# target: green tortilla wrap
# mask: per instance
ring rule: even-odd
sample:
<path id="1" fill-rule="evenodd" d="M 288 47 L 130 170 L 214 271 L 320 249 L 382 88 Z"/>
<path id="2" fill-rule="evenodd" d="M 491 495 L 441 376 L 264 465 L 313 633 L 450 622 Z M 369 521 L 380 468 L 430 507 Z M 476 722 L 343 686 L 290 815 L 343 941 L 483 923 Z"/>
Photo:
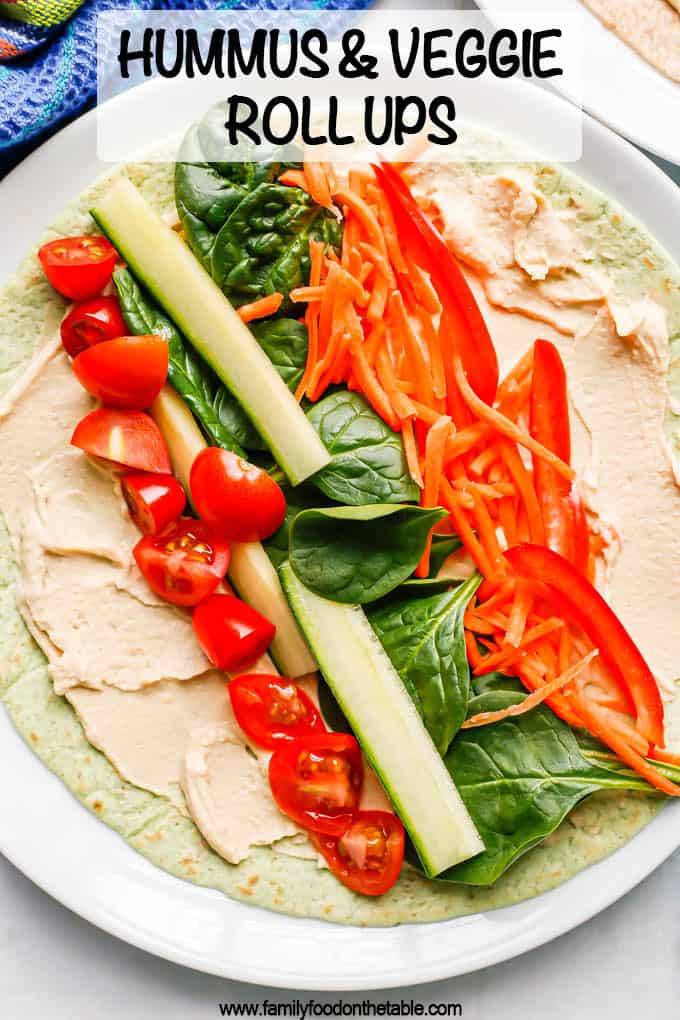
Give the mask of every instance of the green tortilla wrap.
<path id="1" fill-rule="evenodd" d="M 529 852 L 490 889 L 430 882 L 408 867 L 390 893 L 374 901 L 354 894 L 311 860 L 296 859 L 259 847 L 241 865 L 231 866 L 210 849 L 191 820 L 169 800 L 124 782 L 109 761 L 88 743 L 76 715 L 66 700 L 54 693 L 43 654 L 31 638 L 16 607 L 17 566 L 5 526 L 0 530 L 0 696 L 15 727 L 43 762 L 95 816 L 92 823 L 104 822 L 155 865 L 185 880 L 221 891 L 234 899 L 292 915 L 319 918 L 344 924 L 375 925 L 437 921 L 519 902 L 554 887 L 623 845 L 654 817 L 665 802 L 654 795 L 612 793 L 595 795 L 582 803 L 547 841 Z M 617 290 L 631 300 L 653 291 L 666 293 L 672 344 L 680 345 L 680 274 L 645 232 L 618 208 L 568 174 L 548 167 L 537 169 L 538 185 L 557 207 L 566 207 L 575 194 L 580 199 L 577 229 L 594 249 L 594 257 L 613 281 Z M 23 370 L 37 345 L 53 334 L 66 306 L 45 280 L 33 251 L 0 296 L 0 394 L 5 393 Z M 124 169 L 150 202 L 162 212 L 174 212 L 171 165 L 135 164 Z M 89 210 L 107 184 L 104 178 L 81 195 L 50 228 L 44 239 L 93 231 Z M 672 382 L 680 396 L 680 376 Z"/>

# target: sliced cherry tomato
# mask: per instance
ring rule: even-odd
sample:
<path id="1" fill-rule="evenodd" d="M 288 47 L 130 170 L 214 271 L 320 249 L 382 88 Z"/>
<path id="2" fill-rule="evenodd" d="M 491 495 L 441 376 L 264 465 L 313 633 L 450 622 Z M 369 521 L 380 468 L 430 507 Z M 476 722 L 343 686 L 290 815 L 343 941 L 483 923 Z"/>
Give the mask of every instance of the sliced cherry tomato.
<path id="1" fill-rule="evenodd" d="M 389 811 L 357 811 L 346 831 L 339 837 L 310 833 L 312 842 L 325 859 L 332 873 L 347 887 L 363 895 L 378 896 L 388 891 L 397 882 L 403 862 L 405 837 L 404 828 L 398 817 Z"/>
<path id="2" fill-rule="evenodd" d="M 401 236 L 409 248 L 410 255 L 430 276 L 446 314 L 447 328 L 451 330 L 454 346 L 460 356 L 471 386 L 480 398 L 491 405 L 497 392 L 499 372 L 497 355 L 483 316 L 458 262 L 444 239 L 429 218 L 418 205 L 402 176 L 387 162 L 373 166 L 374 173 L 387 198 Z"/>
<path id="3" fill-rule="evenodd" d="M 245 542 L 262 540 L 275 532 L 283 523 L 286 507 L 285 498 L 279 485 L 264 471 L 231 452 L 215 447 L 207 447 L 197 456 L 191 468 L 190 485 L 192 499 L 198 513 L 224 536 L 235 541 Z"/>
<path id="4" fill-rule="evenodd" d="M 99 293 L 111 279 L 117 256 L 116 250 L 105 237 L 87 235 L 83 236 L 62 238 L 43 245 L 40 249 L 38 255 L 48 280 L 59 293 L 72 300 L 80 301 L 93 297 Z"/>
<path id="5" fill-rule="evenodd" d="M 171 603 L 182 606 L 196 606 L 214 592 L 226 573 L 230 556 L 228 545 L 216 536 L 204 522 L 191 518 L 181 518 L 159 535 L 147 535 L 138 542 L 134 549 L 134 556 L 138 566 L 145 579 L 154 592 Z"/>
<path id="6" fill-rule="evenodd" d="M 315 733 L 327 731 L 319 712 L 313 702 L 300 686 L 288 679 L 278 676 L 257 673 L 241 675 L 230 682 L 228 689 L 234 714 L 242 730 L 261 747 L 274 750 L 283 743 Z"/>
<path id="7" fill-rule="evenodd" d="M 360 748 L 355 738 L 350 734 L 328 733 L 303 738 L 278 747 L 272 756 L 269 766 L 269 779 L 273 797 L 281 811 L 310 831 L 338 837 L 344 833 L 350 824 L 357 807 L 363 781 L 363 764 Z"/>
<path id="8" fill-rule="evenodd" d="M 134 522 L 145 535 L 157 535 L 180 516 L 184 511 L 186 504 L 186 495 L 180 483 L 170 474 L 164 475 L 153 473 L 132 473 L 123 477 L 121 483 L 123 494 Z"/>
<path id="9" fill-rule="evenodd" d="M 92 456 L 100 458 L 117 465 L 148 472 L 171 474 L 171 465 L 165 442 L 156 424 L 150 416 L 143 412 L 114 410 L 101 408 L 87 415 L 76 427 L 70 443 Z"/>
<path id="10" fill-rule="evenodd" d="M 70 357 L 74 358 L 87 348 L 99 343 L 125 335 L 126 327 L 120 309 L 118 300 L 114 297 L 97 297 L 77 304 L 61 323 L 61 337 L 64 348 Z"/>
<path id="11" fill-rule="evenodd" d="M 86 390 L 106 406 L 130 410 L 142 410 L 149 407 L 158 395 L 167 378 L 169 356 L 167 343 L 162 337 L 151 335 L 147 336 L 124 336 L 89 347 L 77 356 L 72 367 L 77 377 Z"/>
<path id="12" fill-rule="evenodd" d="M 250 606 L 233 595 L 217 594 L 210 597 L 193 611 L 193 624 L 197 638 L 206 655 L 216 668 L 229 672 L 237 672 L 251 665 L 265 653 L 275 636 L 276 628 L 272 623 Z"/>
<path id="13" fill-rule="evenodd" d="M 545 584 L 561 615 L 581 628 L 590 639 L 611 671 L 620 689 L 629 694 L 636 711 L 638 731 L 648 742 L 664 747 L 664 711 L 657 683 L 646 661 L 621 622 L 605 600 L 586 578 L 566 559 L 550 549 L 527 543 L 523 543 L 507 550 L 504 554 L 514 571 L 521 576 Z"/>

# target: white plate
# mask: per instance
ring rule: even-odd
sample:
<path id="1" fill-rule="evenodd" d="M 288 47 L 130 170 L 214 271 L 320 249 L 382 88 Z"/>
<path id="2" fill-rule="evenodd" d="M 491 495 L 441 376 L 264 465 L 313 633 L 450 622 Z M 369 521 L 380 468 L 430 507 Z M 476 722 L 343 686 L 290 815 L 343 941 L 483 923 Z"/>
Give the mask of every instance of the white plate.
<path id="1" fill-rule="evenodd" d="M 474 0 L 493 22 L 511 27 L 522 28 L 531 23 L 530 13 L 535 12 L 545 17 L 547 7 L 553 12 L 555 25 L 559 26 L 561 9 L 570 15 L 582 15 L 584 35 L 583 86 L 584 107 L 593 115 L 642 147 L 680 166 L 680 84 L 673 82 L 649 64 L 604 24 L 579 0 L 561 0 L 556 4 L 542 0 L 523 0 L 512 3 L 507 0 Z"/>
<path id="2" fill-rule="evenodd" d="M 230 901 L 217 892 L 201 889 L 158 870 L 87 812 L 29 750 L 0 710 L 0 818 L 0 850 L 32 880 L 75 912 L 116 936 L 167 959 L 218 975 L 256 983 L 299 989 L 372 989 L 410 985 L 461 974 L 499 962 L 538 946 L 590 918 L 632 888 L 680 845 L 680 803 L 672 804 L 627 846 L 557 889 L 518 906 L 443 923 L 387 929 L 358 929 L 288 918 Z M 55 136 L 0 184 L 0 221 L 10 242 L 0 247 L 0 273 L 8 273 L 68 200 L 105 168 L 95 160 L 95 119 L 89 114 Z M 649 160 L 588 117 L 585 126 L 585 153 L 578 172 L 635 212 L 662 244 L 680 260 L 680 192 Z M 530 89 L 535 102 L 554 104 L 559 117 L 559 101 L 539 90 Z"/>

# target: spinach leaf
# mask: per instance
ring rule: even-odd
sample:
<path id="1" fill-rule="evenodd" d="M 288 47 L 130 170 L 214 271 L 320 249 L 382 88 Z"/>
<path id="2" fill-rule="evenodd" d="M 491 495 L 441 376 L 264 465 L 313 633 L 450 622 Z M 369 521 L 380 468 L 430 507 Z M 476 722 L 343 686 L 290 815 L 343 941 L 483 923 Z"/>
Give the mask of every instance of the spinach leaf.
<path id="1" fill-rule="evenodd" d="M 168 379 L 184 399 L 199 421 L 211 442 L 245 457 L 244 446 L 259 438 L 237 401 L 224 387 L 210 367 L 184 338 L 172 321 L 162 312 L 153 299 L 140 285 L 129 270 L 122 269 L 115 272 L 113 277 L 119 298 L 121 310 L 128 329 L 135 335 L 154 334 L 163 336 L 168 340 L 169 354 Z"/>
<path id="2" fill-rule="evenodd" d="M 431 577 L 425 578 L 419 578 L 411 577 L 401 584 L 394 594 L 399 597 L 405 596 L 414 597 L 423 597 L 449 591 L 460 586 L 461 582 L 455 579 Z"/>
<path id="3" fill-rule="evenodd" d="M 463 625 L 463 614 L 482 579 L 475 576 L 452 591 L 423 598 L 408 598 L 396 601 L 368 612 L 369 621 L 411 696 L 439 752 L 444 755 L 466 716 L 470 685 L 470 673 L 467 658 Z"/>
<path id="4" fill-rule="evenodd" d="M 632 773 L 626 774 L 601 767 L 583 753 L 572 730 L 546 707 L 540 706 L 523 715 L 506 719 L 501 722 L 459 732 L 444 760 L 485 844 L 485 852 L 444 872 L 438 879 L 477 885 L 491 885 L 517 859 L 552 833 L 579 802 L 596 791 L 611 789 L 653 792 L 648 784 Z M 514 691 L 488 691 L 470 700 L 468 714 L 505 708 L 519 700 Z"/>
<path id="5" fill-rule="evenodd" d="M 308 484 L 303 484 L 293 488 L 284 486 L 283 490 L 286 500 L 286 513 L 281 527 L 269 538 L 262 543 L 272 563 L 277 570 L 289 559 L 290 530 L 293 522 L 301 511 L 317 505 L 319 500 L 319 494 Z"/>
<path id="6" fill-rule="evenodd" d="M 303 584 L 322 597 L 341 603 L 363 604 L 375 601 L 394 589 L 413 572 L 422 555 L 431 527 L 447 513 L 442 508 L 426 509 L 417 506 L 393 504 L 384 504 L 357 507 L 333 507 L 304 510 L 295 517 L 290 532 L 290 561 L 292 568 Z"/>
<path id="7" fill-rule="evenodd" d="M 294 307 L 288 296 L 290 290 L 308 283 L 310 267 L 309 242 L 313 239 L 338 247 L 340 240 L 340 230 L 337 220 L 299 188 L 271 183 L 262 183 L 244 197 L 220 229 L 211 252 L 210 269 L 212 277 L 236 306 L 277 291 L 285 296 L 280 312 L 287 313 Z"/>
<path id="8" fill-rule="evenodd" d="M 308 344 L 308 333 L 306 325 L 294 319 L 284 317 L 253 322 L 250 326 L 251 331 L 290 390 L 294 392 L 302 377 L 307 360 Z"/>
<path id="9" fill-rule="evenodd" d="M 471 693 L 473 697 L 488 693 L 493 693 L 499 691 L 518 693 L 525 696 L 527 693 L 520 680 L 514 677 L 498 672 L 493 672 L 471 677 Z"/>
<path id="10" fill-rule="evenodd" d="M 328 497 L 342 504 L 352 506 L 380 503 L 398 503 L 417 502 L 420 491 L 412 480 L 408 471 L 401 436 L 390 429 L 361 395 L 344 390 L 339 390 L 315 404 L 307 415 L 333 459 L 330 463 L 314 476 L 313 483 Z"/>
<path id="11" fill-rule="evenodd" d="M 230 300 L 237 306 L 276 291 L 285 295 L 280 314 L 287 314 L 293 307 L 288 295 L 292 288 L 307 283 L 309 278 L 309 240 L 316 239 L 339 248 L 343 229 L 333 214 L 317 204 L 302 189 L 278 184 L 277 180 L 283 170 L 300 164 L 281 161 L 274 151 L 267 162 L 250 160 L 246 151 L 241 162 L 226 162 L 223 157 L 228 150 L 223 113 L 218 105 L 198 124 L 190 129 L 182 145 L 175 169 L 175 200 L 183 230 L 190 247 Z"/>

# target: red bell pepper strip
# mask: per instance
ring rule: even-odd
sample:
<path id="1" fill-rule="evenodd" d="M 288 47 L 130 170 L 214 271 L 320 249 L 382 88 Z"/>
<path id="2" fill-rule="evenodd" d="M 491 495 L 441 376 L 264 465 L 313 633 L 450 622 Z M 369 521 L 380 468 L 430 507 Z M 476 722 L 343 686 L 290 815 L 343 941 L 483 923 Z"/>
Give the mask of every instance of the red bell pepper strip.
<path id="1" fill-rule="evenodd" d="M 578 489 L 566 479 L 561 476 L 543 459 L 533 456 L 534 482 L 543 520 L 546 543 L 548 547 L 568 559 L 586 576 L 588 570 L 589 556 L 589 536 L 586 516 Z M 533 351 L 533 369 L 530 402 L 530 433 L 532 437 L 556 454 L 568 465 L 571 460 L 571 441 L 565 368 L 557 348 L 547 340 L 536 340 Z"/>
<path id="2" fill-rule="evenodd" d="M 373 166 L 376 177 L 387 198 L 398 228 L 411 256 L 429 275 L 448 318 L 466 374 L 475 393 L 488 404 L 492 404 L 496 394 L 499 376 L 497 355 L 480 309 L 455 257 L 441 235 L 427 216 L 420 208 L 403 179 L 389 163 Z"/>
<path id="3" fill-rule="evenodd" d="M 504 552 L 504 556 L 517 575 L 546 585 L 562 616 L 580 627 L 599 650 L 603 660 L 609 667 L 621 689 L 629 693 L 635 708 L 638 732 L 649 742 L 659 747 L 664 747 L 664 712 L 659 690 L 653 675 L 641 653 L 616 615 L 588 580 L 565 558 L 552 550 L 527 543 L 522 543 Z M 578 715 L 584 715 L 578 707 Z"/>

